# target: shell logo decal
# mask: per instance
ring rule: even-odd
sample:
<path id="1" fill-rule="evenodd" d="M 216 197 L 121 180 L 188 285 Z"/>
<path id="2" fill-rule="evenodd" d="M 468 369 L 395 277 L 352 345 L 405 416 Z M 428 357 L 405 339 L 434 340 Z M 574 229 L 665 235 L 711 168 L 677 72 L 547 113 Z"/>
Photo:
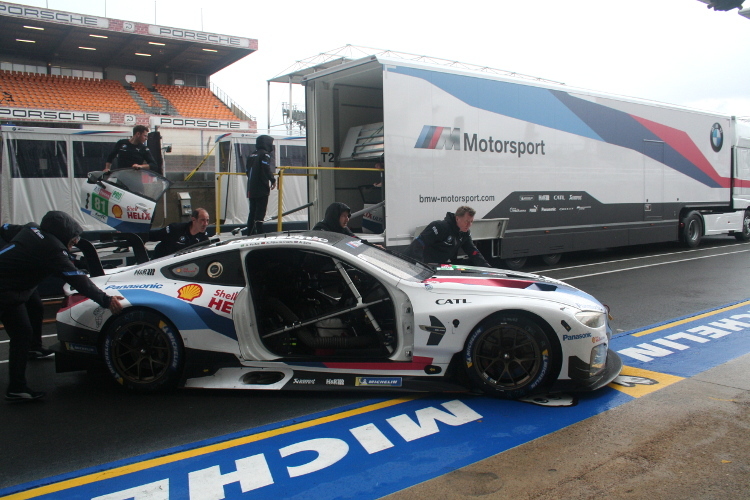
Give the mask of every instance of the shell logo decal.
<path id="1" fill-rule="evenodd" d="M 200 297 L 203 291 L 202 287 L 197 284 L 190 284 L 182 287 L 177 291 L 178 295 L 178 298 L 188 301 L 192 302 L 196 298 Z"/>

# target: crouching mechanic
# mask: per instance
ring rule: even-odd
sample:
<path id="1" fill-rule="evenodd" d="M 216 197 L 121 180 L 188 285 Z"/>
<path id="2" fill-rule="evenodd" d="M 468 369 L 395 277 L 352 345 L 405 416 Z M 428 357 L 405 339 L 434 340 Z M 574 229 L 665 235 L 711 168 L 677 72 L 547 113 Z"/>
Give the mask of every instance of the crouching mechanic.
<path id="1" fill-rule="evenodd" d="M 191 214 L 191 222 L 173 223 L 164 228 L 150 231 L 149 236 L 149 241 L 161 241 L 154 249 L 154 256 L 157 258 L 172 254 L 197 243 L 208 240 L 208 236 L 206 232 L 210 219 L 207 211 L 203 208 L 196 208 Z"/>
<path id="2" fill-rule="evenodd" d="M 432 264 L 446 264 L 450 262 L 455 263 L 459 248 L 463 250 L 469 258 L 470 264 L 474 266 L 491 267 L 474 244 L 470 232 L 470 228 L 473 223 L 476 211 L 468 206 L 460 206 L 455 213 L 448 212 L 443 220 L 434 221 L 427 225 L 418 237 L 410 244 L 407 255 L 420 261 Z"/>
<path id="3" fill-rule="evenodd" d="M 315 230 L 333 232 L 353 237 L 356 237 L 352 231 L 348 228 L 348 223 L 351 217 L 351 210 L 349 206 L 341 202 L 335 202 L 327 207 L 323 220 L 318 222 L 312 229 Z"/>
<path id="4" fill-rule="evenodd" d="M 50 211 L 43 218 L 41 224 L 31 223 L 21 226 L 10 226 L 7 230 L 16 233 L 9 243 L 0 250 L 0 318 L 10 338 L 9 359 L 9 383 L 5 399 L 11 401 L 33 400 L 44 396 L 43 392 L 35 392 L 28 388 L 25 377 L 27 356 L 32 335 L 32 326 L 26 306 L 27 302 L 40 282 L 49 275 L 58 274 L 79 293 L 87 297 L 116 314 L 122 311 L 121 297 L 107 295 L 93 284 L 86 274 L 75 267 L 68 253 L 80 238 L 82 228 L 69 214 L 58 211 Z"/>

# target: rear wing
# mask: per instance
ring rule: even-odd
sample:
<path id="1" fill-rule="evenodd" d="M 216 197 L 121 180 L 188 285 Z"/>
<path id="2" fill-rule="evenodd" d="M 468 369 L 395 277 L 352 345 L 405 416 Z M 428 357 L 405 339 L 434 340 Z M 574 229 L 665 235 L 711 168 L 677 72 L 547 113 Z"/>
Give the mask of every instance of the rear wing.
<path id="1" fill-rule="evenodd" d="M 126 243 L 132 250 L 137 264 L 147 263 L 149 260 L 148 254 L 143 241 L 137 234 L 127 233 L 119 233 L 113 236 L 113 241 L 108 243 L 100 244 L 96 246 L 88 240 L 81 238 L 76 245 L 83 255 L 89 275 L 93 277 L 101 276 L 105 274 L 98 252 L 98 248 L 108 247 L 112 246 L 123 247 L 122 242 Z"/>

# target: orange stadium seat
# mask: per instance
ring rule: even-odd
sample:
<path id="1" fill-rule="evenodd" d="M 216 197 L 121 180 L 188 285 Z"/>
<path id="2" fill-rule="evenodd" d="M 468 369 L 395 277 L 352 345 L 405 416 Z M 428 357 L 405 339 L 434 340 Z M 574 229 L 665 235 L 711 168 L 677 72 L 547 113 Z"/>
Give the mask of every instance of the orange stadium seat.
<path id="1" fill-rule="evenodd" d="M 25 74 L 15 72 L 0 71 L 0 94 L 4 105 L 19 107 L 35 107 L 39 108 L 104 112 L 120 112 L 138 114 L 143 112 L 136 102 L 119 82 L 111 80 L 86 79 L 79 77 L 70 77 L 54 75 Z"/>
<path id="2" fill-rule="evenodd" d="M 0 71 L 0 97 L 3 105 L 19 107 L 30 107 L 47 109 L 93 111 L 98 112 L 119 112 L 137 114 L 144 112 L 120 82 L 112 80 L 104 80 L 56 75 L 27 74 L 13 71 Z M 213 119 L 240 120 L 209 88 L 188 87 L 158 84 L 153 87 L 166 98 L 176 112 L 183 116 Z M 132 88 L 143 98 L 147 106 L 158 106 L 156 99 L 143 83 L 133 81 Z"/>
<path id="3" fill-rule="evenodd" d="M 217 97 L 208 88 L 188 87 L 158 84 L 154 87 L 171 103 L 174 108 L 180 115 L 189 117 L 215 119 L 238 120 L 240 119 Z"/>

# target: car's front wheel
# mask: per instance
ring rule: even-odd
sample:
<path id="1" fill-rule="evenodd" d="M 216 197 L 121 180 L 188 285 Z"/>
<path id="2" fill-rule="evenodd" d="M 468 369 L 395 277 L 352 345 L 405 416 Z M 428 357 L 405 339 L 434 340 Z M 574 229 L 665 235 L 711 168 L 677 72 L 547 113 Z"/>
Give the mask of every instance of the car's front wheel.
<path id="1" fill-rule="evenodd" d="M 103 347 L 103 351 L 106 365 L 116 381 L 128 389 L 140 392 L 152 392 L 174 388 L 180 379 L 184 362 L 184 347 L 176 328 L 160 314 L 146 310 L 132 310 L 115 319 L 106 332 Z"/>
<path id="2" fill-rule="evenodd" d="M 501 316 L 488 318 L 474 329 L 467 340 L 464 354 L 465 366 L 469 378 L 473 385 L 489 395 L 509 399 L 514 399 L 523 397 L 543 386 L 552 375 L 553 357 L 553 345 L 545 332 L 535 320 L 520 314 L 508 314 Z"/>

